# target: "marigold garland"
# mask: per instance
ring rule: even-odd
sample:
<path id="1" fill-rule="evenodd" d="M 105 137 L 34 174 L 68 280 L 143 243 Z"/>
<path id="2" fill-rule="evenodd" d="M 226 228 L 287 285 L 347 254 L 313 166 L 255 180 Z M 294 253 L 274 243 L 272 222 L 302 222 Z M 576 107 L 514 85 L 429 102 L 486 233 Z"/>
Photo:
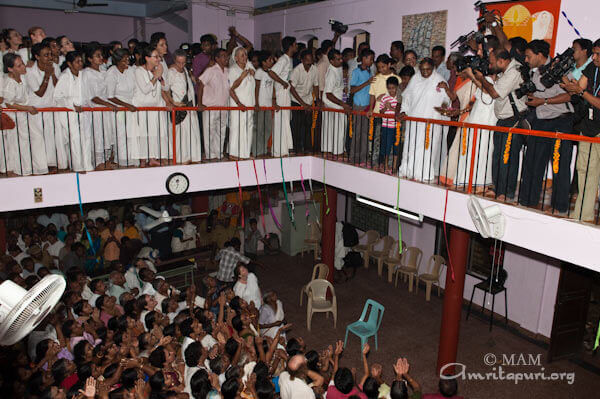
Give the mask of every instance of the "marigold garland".
<path id="1" fill-rule="evenodd" d="M 467 149 L 467 128 L 465 127 L 463 127 L 461 154 L 463 157 L 466 153 Z"/>
<path id="2" fill-rule="evenodd" d="M 373 117 L 371 117 L 369 123 L 369 140 L 372 141 L 373 139 L 374 122 Z"/>
<path id="3" fill-rule="evenodd" d="M 394 146 L 398 147 L 400 143 L 401 131 L 401 124 L 400 122 L 396 122 L 396 138 Z"/>
<path id="4" fill-rule="evenodd" d="M 503 163 L 505 164 L 509 163 L 508 162 L 510 154 L 510 150 L 512 139 L 512 133 L 509 133 L 507 139 L 503 156 Z"/>
<path id="5" fill-rule="evenodd" d="M 560 156 L 559 151 L 561 143 L 561 139 L 556 139 L 555 141 L 553 157 L 553 170 L 554 174 L 557 174 L 559 170 L 559 162 Z"/>
<path id="6" fill-rule="evenodd" d="M 314 109 L 313 112 L 312 116 L 311 135 L 311 142 L 314 146 L 314 132 L 315 130 L 318 117 L 318 113 L 316 109 Z"/>
<path id="7" fill-rule="evenodd" d="M 425 144 L 425 150 L 428 150 L 430 145 L 430 136 L 429 138 L 430 129 L 431 125 L 428 123 L 426 127 Z"/>
<path id="8" fill-rule="evenodd" d="M 353 136 L 353 131 L 352 118 L 352 114 L 349 114 L 349 137 L 352 138 Z"/>

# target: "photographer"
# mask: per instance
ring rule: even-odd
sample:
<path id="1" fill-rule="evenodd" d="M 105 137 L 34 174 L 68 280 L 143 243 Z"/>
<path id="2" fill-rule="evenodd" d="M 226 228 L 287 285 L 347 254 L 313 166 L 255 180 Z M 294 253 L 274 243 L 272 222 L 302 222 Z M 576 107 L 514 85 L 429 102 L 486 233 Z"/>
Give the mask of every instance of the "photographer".
<path id="1" fill-rule="evenodd" d="M 525 59 L 532 72 L 532 81 L 535 85 L 536 92 L 528 94 L 528 106 L 535 108 L 534 117 L 532 121 L 532 129 L 551 132 L 572 133 L 573 115 L 573 108 L 570 102 L 570 95 L 557 84 L 547 88 L 542 84 L 541 79 L 545 67 L 549 66 L 551 60 L 549 56 L 550 46 L 545 40 L 533 40 L 527 46 L 525 52 Z M 535 207 L 539 204 L 543 181 L 547 166 L 554 149 L 555 140 L 550 138 L 530 136 L 527 143 L 527 149 L 524 157 L 522 171 L 522 181 L 519 193 L 519 203 L 524 206 Z M 572 142 L 567 140 L 561 140 L 559 152 L 559 166 L 558 173 L 554 174 L 552 191 L 551 206 L 561 213 L 567 212 L 569 207 L 570 171 L 570 166 L 572 154 Z"/>
<path id="2" fill-rule="evenodd" d="M 578 96 L 588 104 L 588 110 L 582 123 L 582 133 L 589 137 L 599 137 L 600 131 L 600 39 L 594 42 L 592 53 L 592 62 L 587 66 L 578 82 L 573 79 L 569 80 L 565 79 L 561 86 L 573 96 Z M 575 218 L 588 222 L 594 222 L 594 209 L 600 177 L 600 144 L 582 142 L 579 146 L 576 167 L 578 175 L 578 183 L 579 193 L 575 207 Z"/>
<path id="3" fill-rule="evenodd" d="M 511 57 L 510 53 L 503 48 L 499 48 L 489 53 L 490 70 L 498 74 L 497 80 L 493 83 L 489 82 L 480 71 L 471 71 L 467 68 L 468 73 L 472 73 L 475 78 L 481 85 L 482 90 L 494 99 L 494 113 L 498 119 L 497 126 L 506 127 L 521 127 L 528 128 L 525 116 L 527 109 L 524 98 L 518 98 L 515 92 L 523 82 L 520 70 L 521 65 Z M 503 159 L 508 134 L 503 132 L 494 132 L 493 139 L 494 147 L 492 157 L 492 176 L 496 197 L 501 200 L 514 198 L 517 182 L 519 163 L 519 154 L 524 142 L 524 136 L 517 134 L 512 135 L 508 162 L 504 164 Z"/>

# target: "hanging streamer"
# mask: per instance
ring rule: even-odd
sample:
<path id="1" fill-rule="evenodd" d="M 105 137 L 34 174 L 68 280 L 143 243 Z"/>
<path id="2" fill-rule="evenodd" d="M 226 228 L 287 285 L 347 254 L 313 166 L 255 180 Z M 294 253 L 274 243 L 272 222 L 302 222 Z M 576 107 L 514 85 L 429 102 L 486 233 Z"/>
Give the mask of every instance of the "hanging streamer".
<path id="1" fill-rule="evenodd" d="M 315 219 L 317 223 L 317 224 L 320 228 L 319 213 L 316 206 L 315 198 L 312 185 L 312 179 L 309 179 L 309 187 L 311 194 L 311 198 L 315 212 Z"/>
<path id="2" fill-rule="evenodd" d="M 82 206 L 81 192 L 80 189 L 79 172 L 77 172 L 76 175 L 77 189 L 78 197 L 80 212 L 82 219 L 82 220 L 85 219 Z M 93 240 L 92 242 L 91 236 L 87 228 L 85 223 L 83 223 L 83 226 L 90 245 L 90 247 L 95 257 L 96 253 L 96 252 L 93 245 Z"/>
<path id="3" fill-rule="evenodd" d="M 267 204 L 270 211 L 271 216 L 277 227 L 281 230 L 282 226 L 278 220 L 275 213 L 270 204 L 270 199 L 267 191 Z M 266 162 L 264 158 L 263 160 L 263 165 L 265 177 L 265 181 L 268 183 L 266 166 Z"/>
<path id="4" fill-rule="evenodd" d="M 452 263 L 452 257 L 450 253 L 450 249 L 448 243 L 447 231 L 446 224 L 446 217 L 448 198 L 448 189 L 446 190 L 445 205 L 444 209 L 443 226 L 445 242 L 448 254 L 448 258 L 449 258 L 448 262 L 450 267 L 452 280 L 453 282 L 455 281 L 455 277 L 454 270 Z"/>
<path id="5" fill-rule="evenodd" d="M 600 322 L 598 328 L 598 329 L 594 346 L 593 350 L 595 350 L 599 347 L 600 343 Z"/>
<path id="6" fill-rule="evenodd" d="M 306 192 L 304 184 L 303 173 L 302 168 L 303 164 L 301 162 L 300 167 L 301 187 L 303 191 L 304 199 L 304 200 L 306 204 L 306 210 L 305 215 L 308 222 L 308 220 L 310 215 L 309 212 L 309 207 L 308 205 Z"/>
<path id="7" fill-rule="evenodd" d="M 282 157 L 280 157 L 280 164 L 282 176 L 282 184 L 283 186 L 286 203 L 288 210 L 289 217 L 291 222 L 295 229 L 295 222 L 292 211 L 291 206 L 289 201 L 286 187 L 284 174 L 283 167 Z"/>
<path id="8" fill-rule="evenodd" d="M 241 223 L 243 230 L 245 227 L 245 220 L 243 204 L 243 197 L 242 193 L 240 177 L 239 172 L 239 167 L 237 159 L 236 162 L 236 168 L 238 180 L 239 196 L 240 200 L 241 216 Z"/>
<path id="9" fill-rule="evenodd" d="M 290 187 L 290 202 L 292 213 L 292 217 L 295 222 L 295 211 L 294 194 L 293 181 L 291 180 L 289 181 Z"/>
<path id="10" fill-rule="evenodd" d="M 398 225 L 398 254 L 402 254 L 403 249 L 402 248 L 402 238 L 401 223 L 400 216 L 398 213 L 397 217 Z M 400 176 L 398 173 L 397 192 L 397 197 L 396 210 L 399 210 L 400 185 Z"/>
<path id="11" fill-rule="evenodd" d="M 325 214 L 327 215 L 330 213 L 330 209 L 328 203 L 328 199 L 326 183 L 325 174 L 326 160 L 327 159 L 323 158 L 324 165 L 323 166 L 323 180 L 324 190 L 325 200 L 326 210 Z"/>
<path id="12" fill-rule="evenodd" d="M 263 231 L 266 235 L 266 227 L 264 217 L 263 205 L 262 200 L 261 190 L 257 173 L 257 171 L 254 158 L 252 159 L 254 171 L 258 189 L 259 201 L 260 210 L 261 214 L 261 220 L 263 228 Z"/>
<path id="13" fill-rule="evenodd" d="M 576 28 L 572 22 L 568 17 L 564 11 L 563 11 L 560 13 L 564 16 L 568 23 L 573 29 L 576 34 L 580 37 L 582 37 L 580 33 L 577 28 Z"/>

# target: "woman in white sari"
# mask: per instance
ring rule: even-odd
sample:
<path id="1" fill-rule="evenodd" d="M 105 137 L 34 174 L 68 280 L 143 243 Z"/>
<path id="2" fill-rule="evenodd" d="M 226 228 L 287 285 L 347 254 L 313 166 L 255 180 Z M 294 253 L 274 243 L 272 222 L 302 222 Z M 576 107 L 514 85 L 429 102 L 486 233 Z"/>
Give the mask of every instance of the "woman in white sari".
<path id="1" fill-rule="evenodd" d="M 488 130 L 479 129 L 475 151 L 475 160 L 472 183 L 476 188 L 476 192 L 480 193 L 484 191 L 486 186 L 492 184 L 492 162 L 493 142 L 491 139 L 492 132 Z M 465 120 L 466 123 L 470 123 L 495 126 L 497 119 L 494 112 L 493 98 L 488 94 L 481 91 L 481 83 L 476 79 L 472 78 L 472 80 L 478 87 L 474 93 L 475 100 L 470 111 L 469 115 Z M 473 129 L 467 129 L 466 143 L 463 141 L 460 145 L 458 165 L 456 180 L 457 185 L 468 185 L 472 154 L 473 152 L 472 144 L 473 136 Z M 491 83 L 493 83 L 493 77 L 489 76 L 485 78 Z M 457 133 L 457 140 L 459 136 Z"/>
<path id="2" fill-rule="evenodd" d="M 137 108 L 132 105 L 135 86 L 135 66 L 129 66 L 129 54 L 127 50 L 122 48 L 114 50 L 112 57 L 114 65 L 108 69 L 106 73 L 107 87 L 107 94 L 108 100 L 117 105 L 128 110 L 116 112 L 116 153 L 115 158 L 120 166 L 137 166 L 139 162 L 138 134 L 139 134 L 137 122 Z"/>
<path id="3" fill-rule="evenodd" d="M 254 78 L 255 70 L 251 63 L 248 62 L 248 57 L 246 49 L 240 46 L 236 48 L 232 54 L 233 57 L 230 62 L 228 76 L 230 87 L 230 106 L 245 107 L 255 108 L 255 80 Z M 254 110 L 241 111 L 237 110 L 231 110 L 230 118 L 229 155 L 233 157 L 242 158 L 249 158 L 251 150 L 252 144 L 254 124 Z"/>
<path id="4" fill-rule="evenodd" d="M 198 116 L 196 111 L 186 111 L 185 118 L 183 121 L 176 125 L 176 159 L 177 163 L 201 162 L 201 143 Z M 173 57 L 174 63 L 168 71 L 168 83 L 171 89 L 172 97 L 176 105 L 185 106 L 183 97 L 187 96 L 187 100 L 190 101 L 192 106 L 196 106 L 194 88 L 192 80 L 189 73 L 186 68 L 186 63 L 187 55 L 184 50 L 177 49 L 174 53 Z"/>
<path id="5" fill-rule="evenodd" d="M 258 283 L 258 279 L 254 273 L 250 273 L 244 265 L 239 265 L 235 268 L 234 273 L 237 281 L 233 288 L 235 295 L 243 299 L 249 304 L 253 302 L 255 307 L 259 310 L 262 305 L 262 295 Z"/>
<path id="6" fill-rule="evenodd" d="M 36 115 L 38 112 L 36 108 L 28 104 L 31 95 L 23 79 L 26 72 L 26 68 L 21 56 L 15 53 L 8 53 L 3 56 L 3 72 L 7 74 L 4 78 L 4 83 L 2 89 L 2 93 L 4 100 L 2 106 L 24 112 L 13 112 L 7 113 L 12 120 L 15 121 L 15 128 L 1 131 L 6 165 L 2 165 L 2 171 L 8 172 L 9 176 L 22 175 L 28 175 L 32 174 L 32 156 L 30 148 L 29 130 L 28 123 L 29 115 Z"/>
<path id="7" fill-rule="evenodd" d="M 140 59 L 140 66 L 135 69 L 135 86 L 132 104 L 136 107 L 165 107 L 165 102 L 163 98 L 163 90 L 167 83 L 163 78 L 163 70 L 157 50 L 152 46 L 147 46 L 142 51 Z M 169 152 L 169 134 L 167 118 L 167 111 L 139 111 L 137 114 L 139 130 L 139 139 L 138 143 L 140 162 L 141 167 L 146 166 L 146 161 L 151 166 L 159 166 L 158 158 L 167 159 Z"/>
<path id="8" fill-rule="evenodd" d="M 98 46 L 90 45 L 86 51 L 86 61 L 88 65 L 81 73 L 81 78 L 84 97 L 84 104 L 89 107 L 107 107 L 112 109 L 112 111 L 99 111 L 93 112 L 89 111 L 82 114 L 82 127 L 87 135 L 91 136 L 93 141 L 93 152 L 95 156 L 94 163 L 96 170 L 112 169 L 112 150 L 115 140 L 115 112 L 118 108 L 108 101 L 106 78 L 106 71 L 100 70 L 103 63 L 102 49 Z"/>
<path id="9" fill-rule="evenodd" d="M 282 302 L 278 299 L 277 294 L 273 291 L 269 291 L 263 296 L 264 303 L 259 312 L 259 320 L 260 332 L 262 336 L 266 336 L 271 338 L 275 338 L 280 327 L 285 324 L 285 316 Z"/>
<path id="10" fill-rule="evenodd" d="M 83 136 L 80 125 L 80 116 L 83 99 L 81 80 L 81 71 L 83 67 L 82 55 L 78 52 L 72 51 L 66 54 L 64 69 L 54 90 L 54 100 L 57 107 L 72 108 L 72 112 L 62 112 L 58 113 L 57 152 L 58 169 L 64 169 L 69 162 L 73 171 L 80 172 L 93 170 L 92 160 L 91 137 Z"/>
<path id="11" fill-rule="evenodd" d="M 408 121 L 406 124 L 400 176 L 421 181 L 432 181 L 440 172 L 440 162 L 444 162 L 447 151 L 446 142 L 448 127 L 431 124 L 428 129 L 426 123 Z M 440 114 L 435 108 L 450 104 L 450 99 L 444 90 L 436 88 L 439 83 L 445 81 L 443 77 L 434 71 L 433 60 L 426 58 L 421 61 L 419 66 L 420 74 L 415 74 L 402 95 L 401 115 L 420 118 L 448 120 L 449 118 Z"/>

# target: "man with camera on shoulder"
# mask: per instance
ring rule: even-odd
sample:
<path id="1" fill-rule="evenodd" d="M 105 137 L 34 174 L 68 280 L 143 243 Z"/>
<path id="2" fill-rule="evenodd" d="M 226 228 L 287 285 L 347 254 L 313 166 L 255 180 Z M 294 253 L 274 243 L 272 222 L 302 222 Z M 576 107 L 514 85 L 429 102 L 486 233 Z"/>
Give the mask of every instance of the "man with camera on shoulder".
<path id="1" fill-rule="evenodd" d="M 563 133 L 572 133 L 573 121 L 573 108 L 570 102 L 571 96 L 555 82 L 551 87 L 546 87 L 542 82 L 543 71 L 550 66 L 551 60 L 549 56 L 550 46 L 545 40 L 534 40 L 527 44 L 525 52 L 525 60 L 532 72 L 531 80 L 535 86 L 535 92 L 528 93 L 527 105 L 535 109 L 531 123 L 534 130 Z M 529 136 L 527 143 L 527 149 L 524 157 L 522 169 L 522 180 L 519 192 L 519 204 L 533 208 L 538 205 L 542 191 L 542 187 L 548 164 L 555 148 L 555 139 L 535 136 Z M 561 140 L 559 149 L 558 172 L 553 174 L 553 182 L 551 202 L 551 207 L 560 213 L 565 213 L 569 210 L 570 172 L 570 166 L 573 148 L 573 143 L 568 140 Z M 554 83 L 546 81 L 547 85 Z"/>
<path id="2" fill-rule="evenodd" d="M 489 94 L 494 100 L 494 112 L 498 119 L 497 126 L 530 128 L 525 118 L 527 110 L 526 97 L 519 98 L 515 92 L 523 82 L 520 70 L 522 66 L 519 62 L 513 59 L 508 51 L 500 47 L 489 53 L 490 73 L 497 73 L 497 80 L 491 84 L 480 71 L 472 71 L 473 75 L 481 86 L 482 90 Z M 492 177 L 496 198 L 501 200 L 514 198 L 517 182 L 519 163 L 519 154 L 524 143 L 524 135 L 512 134 L 507 162 L 504 164 L 504 155 L 508 134 L 503 132 L 494 132 L 493 137 L 494 148 L 492 156 Z"/>
<path id="3" fill-rule="evenodd" d="M 585 68 L 579 81 L 563 79 L 562 87 L 572 95 L 580 97 L 580 101 L 584 102 L 584 111 L 582 126 L 582 133 L 589 137 L 600 137 L 600 40 L 594 41 L 592 52 L 592 62 Z M 594 207 L 597 196 L 600 173 L 600 144 L 581 142 L 578 148 L 576 167 L 578 175 L 578 184 L 579 194 L 576 201 L 574 217 L 587 222 L 594 222 Z"/>

